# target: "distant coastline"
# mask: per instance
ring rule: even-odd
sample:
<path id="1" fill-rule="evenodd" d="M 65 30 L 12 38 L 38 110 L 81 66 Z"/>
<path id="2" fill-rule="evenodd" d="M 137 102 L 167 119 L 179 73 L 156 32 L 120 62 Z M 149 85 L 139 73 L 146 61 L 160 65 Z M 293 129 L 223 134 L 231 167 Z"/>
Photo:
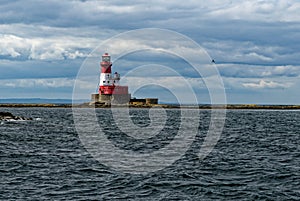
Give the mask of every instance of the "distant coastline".
<path id="1" fill-rule="evenodd" d="M 0 99 L 0 104 L 71 104 L 75 102 L 76 103 L 80 103 L 87 102 L 90 100 L 84 99 L 75 100 L 69 99 L 56 99 L 38 98 L 7 98 L 3 99 Z"/>
<path id="2" fill-rule="evenodd" d="M 172 108 L 195 109 L 265 109 L 292 110 L 296 110 L 300 109 L 300 105 L 267 105 L 245 104 L 239 104 L 217 105 L 185 105 L 161 104 L 154 104 L 142 105 L 129 104 L 125 105 L 115 105 L 112 107 L 119 107 L 142 108 L 160 107 L 165 108 Z M 6 107 L 10 108 L 33 107 L 59 108 L 73 108 L 71 107 L 80 108 L 108 108 L 112 106 L 110 106 L 99 104 L 100 105 L 94 104 L 90 105 L 89 103 L 84 103 L 80 104 L 78 103 L 74 104 L 58 103 L 0 103 L 0 107 L 2 108 Z"/>

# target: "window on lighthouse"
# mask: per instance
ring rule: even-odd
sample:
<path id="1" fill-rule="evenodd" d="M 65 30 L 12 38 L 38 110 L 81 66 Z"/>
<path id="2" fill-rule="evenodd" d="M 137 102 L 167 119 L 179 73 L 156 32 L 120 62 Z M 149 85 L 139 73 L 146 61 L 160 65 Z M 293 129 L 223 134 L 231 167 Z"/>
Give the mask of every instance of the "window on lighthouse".
<path id="1" fill-rule="evenodd" d="M 108 56 L 103 56 L 102 58 L 102 62 L 103 61 L 109 62 L 110 61 L 110 57 Z"/>

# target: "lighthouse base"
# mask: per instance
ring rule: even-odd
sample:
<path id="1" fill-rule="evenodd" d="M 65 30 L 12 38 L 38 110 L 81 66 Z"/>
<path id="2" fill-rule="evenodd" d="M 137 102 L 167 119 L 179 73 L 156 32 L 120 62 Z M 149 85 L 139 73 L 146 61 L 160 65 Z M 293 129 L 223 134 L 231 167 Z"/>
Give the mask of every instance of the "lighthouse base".
<path id="1" fill-rule="evenodd" d="M 91 94 L 91 103 L 104 103 L 106 105 L 110 105 L 125 104 L 129 103 L 129 102 L 131 98 L 131 94 L 113 94 L 109 95 L 101 94 Z"/>

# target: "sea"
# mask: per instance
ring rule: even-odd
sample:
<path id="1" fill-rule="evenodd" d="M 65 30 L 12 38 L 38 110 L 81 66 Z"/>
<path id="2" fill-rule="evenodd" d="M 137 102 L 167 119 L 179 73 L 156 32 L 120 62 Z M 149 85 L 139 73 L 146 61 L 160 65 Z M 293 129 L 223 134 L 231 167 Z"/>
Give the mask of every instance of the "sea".
<path id="1" fill-rule="evenodd" d="M 22 121 L 0 121 L 0 200 L 145 200 L 278 200 L 300 200 L 300 111 L 294 110 L 227 110 L 225 121 L 222 131 L 214 143 L 210 144 L 212 148 L 206 156 L 201 158 L 199 154 L 209 133 L 212 111 L 205 110 L 186 109 L 188 114 L 189 122 L 196 122 L 185 127 L 181 125 L 184 120 L 180 109 L 164 109 L 163 119 L 159 119 L 160 124 L 151 124 L 155 110 L 134 108 L 129 110 L 129 118 L 132 124 L 122 124 L 123 128 L 119 128 L 111 109 L 81 109 L 81 119 L 85 118 L 85 114 L 94 113 L 96 121 L 83 125 L 86 129 L 77 129 L 73 108 L 0 108 L 0 111 L 5 111 L 21 116 L 30 117 L 34 120 Z M 194 135 L 189 142 L 180 147 L 177 136 L 192 133 L 190 129 L 194 129 Z M 134 159 L 141 161 L 138 166 L 131 159 L 120 157 L 126 153 L 131 153 Z M 165 156 L 163 151 L 154 158 L 151 154 L 168 147 L 169 154 Z M 148 126 L 155 126 L 159 130 L 157 134 L 148 131 Z M 91 136 L 91 131 L 95 140 L 89 143 L 85 141 L 85 136 Z M 110 155 L 103 151 L 104 148 L 110 149 Z M 95 122 L 100 129 L 93 130 Z M 149 137 L 144 135 L 143 130 L 149 132 Z M 147 160 L 154 160 L 154 167 L 152 162 L 147 164 Z M 175 146 L 169 146 L 176 139 Z M 200 113 L 196 118 L 193 113 Z M 90 149 L 93 143 L 94 150 Z"/>

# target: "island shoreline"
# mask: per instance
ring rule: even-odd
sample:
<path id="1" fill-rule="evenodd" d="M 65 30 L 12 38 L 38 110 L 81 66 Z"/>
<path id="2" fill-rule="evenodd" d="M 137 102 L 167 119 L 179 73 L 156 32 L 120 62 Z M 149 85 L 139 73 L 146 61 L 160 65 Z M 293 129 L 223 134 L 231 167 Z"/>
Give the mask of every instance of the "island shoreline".
<path id="1" fill-rule="evenodd" d="M 114 105 L 92 104 L 88 103 L 78 104 L 52 104 L 44 103 L 46 104 L 36 103 L 38 104 L 30 103 L 2 103 L 1 105 L 0 103 L 0 108 L 55 108 L 103 108 L 118 107 L 141 108 L 168 108 L 173 109 L 171 108 L 178 109 L 261 109 L 292 110 L 296 110 L 300 109 L 300 105 L 265 105 L 245 104 L 239 104 L 217 105 L 181 105 L 163 104 L 148 104 L 138 105 L 132 104 Z"/>

